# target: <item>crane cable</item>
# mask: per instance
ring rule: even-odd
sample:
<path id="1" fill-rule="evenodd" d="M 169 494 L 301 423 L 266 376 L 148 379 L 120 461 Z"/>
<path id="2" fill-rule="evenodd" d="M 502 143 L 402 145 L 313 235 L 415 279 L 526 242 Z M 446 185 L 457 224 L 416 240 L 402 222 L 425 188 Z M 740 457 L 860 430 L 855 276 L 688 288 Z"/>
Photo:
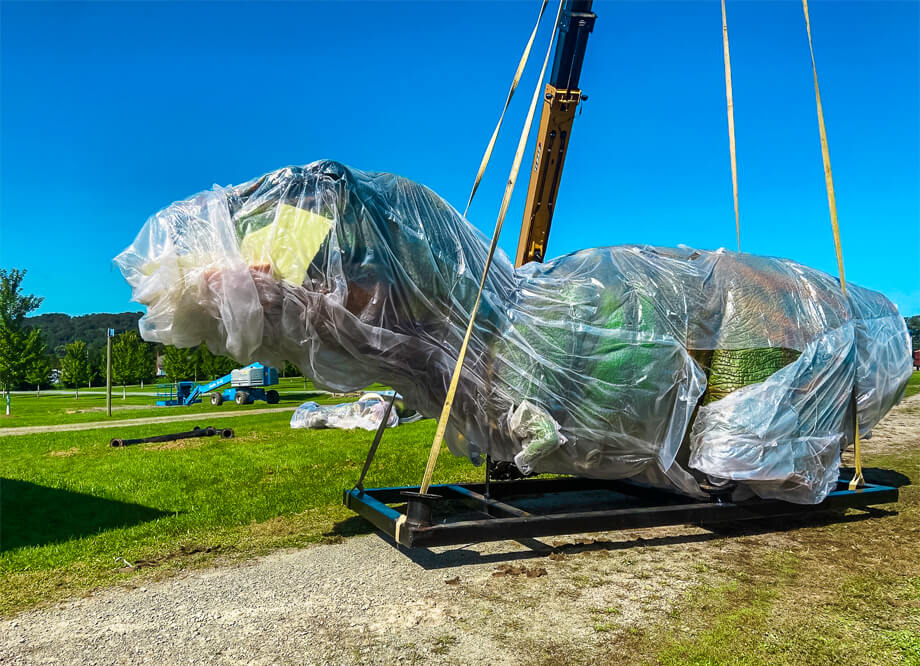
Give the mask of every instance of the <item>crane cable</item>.
<path id="1" fill-rule="evenodd" d="M 443 441 L 466 354 L 473 330 L 489 269 L 491 265 L 520 168 L 538 100 L 540 99 L 543 82 L 563 7 L 564 0 L 559 0 L 559 5 L 540 75 L 537 81 L 506 186 L 479 285 L 476 298 L 472 307 L 465 335 L 462 342 L 432 444 L 420 490 L 423 495 L 428 492 L 439 452 Z"/>
<path id="2" fill-rule="evenodd" d="M 721 0 L 723 48 L 726 90 L 729 143 L 733 192 L 734 210 L 736 225 L 737 251 L 741 252 L 740 239 L 740 227 L 738 185 L 735 132 L 732 85 L 728 31 L 727 25 L 725 0 Z"/>
<path id="3" fill-rule="evenodd" d="M 531 50 L 549 0 L 543 0 L 537 20 L 524 50 L 513 79 L 502 111 L 484 154 L 463 214 L 463 218 L 466 218 L 474 196 L 479 186 L 490 159 L 501 127 L 506 113 L 529 58 Z"/>
<path id="4" fill-rule="evenodd" d="M 847 297 L 846 282 L 835 195 L 826 129 L 820 93 L 815 59 L 807 0 L 802 0 L 802 4 L 813 71 L 814 84 L 819 131 L 828 203 L 839 274 L 841 288 L 843 295 Z M 864 483 L 862 467 L 857 408 L 854 400 L 854 474 L 849 484 L 849 489 L 854 490 Z"/>

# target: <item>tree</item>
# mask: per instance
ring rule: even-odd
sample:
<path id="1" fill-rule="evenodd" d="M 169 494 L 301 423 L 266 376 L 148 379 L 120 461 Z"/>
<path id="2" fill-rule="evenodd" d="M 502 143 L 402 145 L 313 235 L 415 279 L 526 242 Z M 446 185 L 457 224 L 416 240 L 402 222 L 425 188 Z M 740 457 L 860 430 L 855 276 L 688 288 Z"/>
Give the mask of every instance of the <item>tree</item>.
<path id="1" fill-rule="evenodd" d="M 174 382 L 193 378 L 195 374 L 196 366 L 193 356 L 194 349 L 181 349 L 170 346 L 165 346 L 163 352 L 163 369 L 168 379 Z"/>
<path id="2" fill-rule="evenodd" d="M 43 299 L 35 296 L 22 294 L 21 287 L 26 271 L 15 269 L 0 269 L 0 383 L 5 399 L 7 416 L 10 412 L 10 391 L 24 380 L 28 368 L 34 357 L 40 350 L 41 339 L 39 330 L 26 331 L 24 321 L 27 315 L 39 307 Z"/>
<path id="3" fill-rule="evenodd" d="M 213 375 L 215 378 L 229 374 L 233 370 L 241 366 L 234 359 L 224 356 L 219 355 L 214 356 Z"/>
<path id="4" fill-rule="evenodd" d="M 30 386 L 34 385 L 36 389 L 36 395 L 40 395 L 40 389 L 42 385 L 49 382 L 51 371 L 51 364 L 43 336 L 40 329 L 33 329 L 36 339 L 34 343 L 35 353 L 28 365 L 25 375 L 25 380 Z"/>
<path id="5" fill-rule="evenodd" d="M 139 380 L 138 353 L 141 342 L 138 334 L 132 330 L 116 336 L 112 344 L 112 375 L 114 382 L 125 385 Z"/>
<path id="6" fill-rule="evenodd" d="M 135 361 L 137 374 L 136 377 L 143 387 L 143 381 L 155 379 L 157 370 L 156 365 L 156 353 L 154 345 L 142 341 L 137 350 Z"/>
<path id="7" fill-rule="evenodd" d="M 285 361 L 282 371 L 282 377 L 295 377 L 302 376 L 304 389 L 307 390 L 307 378 L 298 367 L 289 361 Z"/>
<path id="8" fill-rule="evenodd" d="M 106 351 L 104 346 L 96 346 L 87 344 L 87 353 L 89 361 L 89 371 L 87 379 L 87 387 L 91 389 L 97 381 L 104 384 L 106 377 Z"/>
<path id="9" fill-rule="evenodd" d="M 111 351 L 112 361 L 112 378 L 115 383 L 121 383 L 123 387 L 123 399 L 125 399 L 125 385 L 136 381 L 136 371 L 135 367 L 136 347 L 140 345 L 139 337 L 135 332 L 131 331 L 118 335 L 113 342 Z"/>
<path id="10" fill-rule="evenodd" d="M 216 357 L 212 354 L 205 344 L 202 344 L 197 347 L 189 350 L 190 354 L 190 360 L 194 367 L 192 374 L 195 380 L 213 377 L 213 371 Z"/>
<path id="11" fill-rule="evenodd" d="M 61 379 L 64 384 L 70 386 L 74 386 L 77 390 L 76 394 L 78 398 L 78 394 L 79 386 L 85 383 L 89 380 L 91 369 L 86 344 L 83 340 L 79 340 L 67 345 L 65 349 L 65 355 L 61 362 Z"/>
<path id="12" fill-rule="evenodd" d="M 194 348 L 180 349 L 168 346 L 163 349 L 163 368 L 166 375 L 171 381 L 188 380 L 200 381 L 206 378 L 211 379 L 228 374 L 239 365 L 233 360 L 226 357 L 212 354 L 206 345 L 202 344 Z"/>
<path id="13" fill-rule="evenodd" d="M 112 371 L 114 381 L 124 386 L 129 383 L 135 383 L 147 379 L 155 375 L 155 357 L 150 346 L 141 340 L 139 334 L 135 331 L 128 331 L 116 336 L 112 346 Z"/>
<path id="14" fill-rule="evenodd" d="M 282 377 L 296 377 L 301 376 L 302 373 L 298 367 L 289 361 L 285 361 L 282 371 Z"/>
<path id="15" fill-rule="evenodd" d="M 905 317 L 905 322 L 908 328 L 911 340 L 911 347 L 912 351 L 920 349 L 920 315 L 915 315 L 910 317 Z"/>
<path id="16" fill-rule="evenodd" d="M 234 360 L 227 357 L 213 354 L 204 343 L 194 350 L 193 357 L 197 364 L 196 369 L 196 376 L 206 377 L 211 379 L 228 374 L 239 365 Z"/>

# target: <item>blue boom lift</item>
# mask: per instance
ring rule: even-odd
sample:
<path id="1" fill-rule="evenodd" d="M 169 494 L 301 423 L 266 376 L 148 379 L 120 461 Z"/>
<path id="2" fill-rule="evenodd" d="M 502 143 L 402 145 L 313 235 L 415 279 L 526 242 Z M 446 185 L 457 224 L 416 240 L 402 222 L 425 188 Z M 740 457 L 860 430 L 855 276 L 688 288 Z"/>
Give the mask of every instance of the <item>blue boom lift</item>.
<path id="1" fill-rule="evenodd" d="M 277 390 L 264 388 L 278 384 L 278 370 L 256 362 L 202 385 L 191 381 L 184 381 L 173 384 L 157 385 L 157 405 L 162 406 L 190 405 L 201 402 L 204 394 L 210 393 L 210 402 L 214 405 L 219 405 L 225 401 L 233 401 L 241 406 L 261 399 L 269 404 L 278 404 L 280 397 Z M 221 391 L 217 390 L 228 384 L 231 386 Z"/>

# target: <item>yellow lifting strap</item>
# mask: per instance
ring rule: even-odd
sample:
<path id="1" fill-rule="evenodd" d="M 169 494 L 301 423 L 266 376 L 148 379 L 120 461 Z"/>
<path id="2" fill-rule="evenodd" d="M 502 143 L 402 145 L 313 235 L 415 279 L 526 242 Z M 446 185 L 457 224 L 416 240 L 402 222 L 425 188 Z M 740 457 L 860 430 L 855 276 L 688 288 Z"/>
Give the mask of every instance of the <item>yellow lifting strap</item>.
<path id="1" fill-rule="evenodd" d="M 434 437 L 420 490 L 423 494 L 428 492 L 439 452 L 444 438 L 467 350 L 480 304 L 485 283 L 494 255 L 517 178 L 538 101 L 541 95 L 542 86 L 564 2 L 560 0 L 552 31 L 541 71 L 534 92 L 505 189 L 503 198 L 480 281 L 476 298 L 471 311 L 466 331 L 460 349 Z"/>
<path id="2" fill-rule="evenodd" d="M 524 70 L 527 62 L 544 13 L 549 0 L 543 0 L 537 20 L 523 52 L 516 71 L 502 111 L 484 154 L 471 191 L 463 216 L 466 218 L 473 199 L 489 162 L 505 115 Z"/>
<path id="3" fill-rule="evenodd" d="M 727 106 L 727 110 L 730 154 L 735 219 L 736 225 L 737 252 L 741 252 L 740 241 L 740 230 L 738 182 L 734 117 L 731 70 L 725 0 L 721 0 L 723 45 Z"/>
<path id="4" fill-rule="evenodd" d="M 815 95 L 820 138 L 828 202 L 840 280 L 841 288 L 845 297 L 847 293 L 843 255 L 840 236 L 836 203 L 827 136 L 820 93 L 815 59 L 807 0 L 802 0 L 803 9 L 813 72 Z M 858 417 L 854 412 L 854 444 L 855 468 L 853 477 L 849 485 L 849 490 L 854 490 L 864 483 L 861 458 L 861 448 L 859 434 Z M 855 411 L 857 407 L 854 401 L 853 407 Z"/>

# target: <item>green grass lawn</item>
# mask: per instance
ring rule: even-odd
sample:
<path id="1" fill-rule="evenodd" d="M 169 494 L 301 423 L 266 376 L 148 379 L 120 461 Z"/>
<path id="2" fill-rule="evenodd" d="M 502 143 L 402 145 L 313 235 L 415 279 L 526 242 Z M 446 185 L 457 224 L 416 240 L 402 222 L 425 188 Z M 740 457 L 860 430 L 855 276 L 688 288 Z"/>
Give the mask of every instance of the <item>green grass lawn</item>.
<path id="1" fill-rule="evenodd" d="M 142 577 L 220 557 L 248 556 L 282 546 L 296 546 L 370 529 L 341 505 L 343 490 L 354 486 L 373 434 L 364 431 L 290 430 L 288 413 L 223 419 L 220 425 L 236 428 L 236 439 L 207 438 L 113 449 L 108 446 L 111 430 L 14 436 L 0 440 L 2 485 L 0 518 L 0 615 L 37 604 L 136 576 Z M 429 420 L 387 431 L 368 481 L 376 485 L 419 483 L 435 425 Z M 444 454 L 438 468 L 438 479 L 478 479 L 483 473 L 466 462 Z M 126 438 L 150 434 L 150 426 L 124 429 Z M 144 566 L 138 571 L 120 572 L 124 565 L 120 558 Z"/>
<path id="2" fill-rule="evenodd" d="M 46 392 L 38 396 L 31 394 L 14 394 L 11 399 L 11 416 L 0 415 L 0 428 L 11 427 L 90 422 L 110 420 L 105 411 L 106 399 L 102 389 L 97 388 L 81 390 L 79 398 L 74 398 L 72 392 L 62 394 Z M 155 385 L 146 385 L 143 390 L 136 386 L 129 389 L 123 400 L 121 387 L 113 388 L 112 404 L 113 408 L 111 420 L 200 413 L 205 417 L 208 413 L 225 411 L 263 409 L 273 407 L 262 401 L 242 406 L 230 402 L 216 407 L 205 399 L 202 403 L 186 406 L 157 407 L 155 395 L 147 395 L 155 390 Z M 282 378 L 277 388 L 282 398 L 276 407 L 295 407 L 305 401 L 312 400 L 322 404 L 342 402 L 344 398 L 331 396 L 317 390 L 313 383 L 302 378 Z M 369 390 L 385 388 L 374 384 Z"/>
<path id="3" fill-rule="evenodd" d="M 905 393 L 905 397 L 908 397 L 920 393 L 920 371 L 916 371 L 912 373 L 912 374 L 908 382 L 907 388 Z"/>
<path id="4" fill-rule="evenodd" d="M 727 582 L 699 587 L 688 596 L 665 623 L 637 632 L 621 650 L 635 655 L 634 663 L 678 664 L 900 664 L 920 666 L 920 486 L 920 449 L 865 458 L 867 466 L 897 471 L 911 478 L 912 484 L 900 488 L 899 503 L 886 507 L 890 513 L 859 520 L 844 520 L 794 529 L 783 548 L 744 557 L 721 557 L 704 564 L 727 576 Z M 861 512 L 849 511 L 850 519 Z"/>

